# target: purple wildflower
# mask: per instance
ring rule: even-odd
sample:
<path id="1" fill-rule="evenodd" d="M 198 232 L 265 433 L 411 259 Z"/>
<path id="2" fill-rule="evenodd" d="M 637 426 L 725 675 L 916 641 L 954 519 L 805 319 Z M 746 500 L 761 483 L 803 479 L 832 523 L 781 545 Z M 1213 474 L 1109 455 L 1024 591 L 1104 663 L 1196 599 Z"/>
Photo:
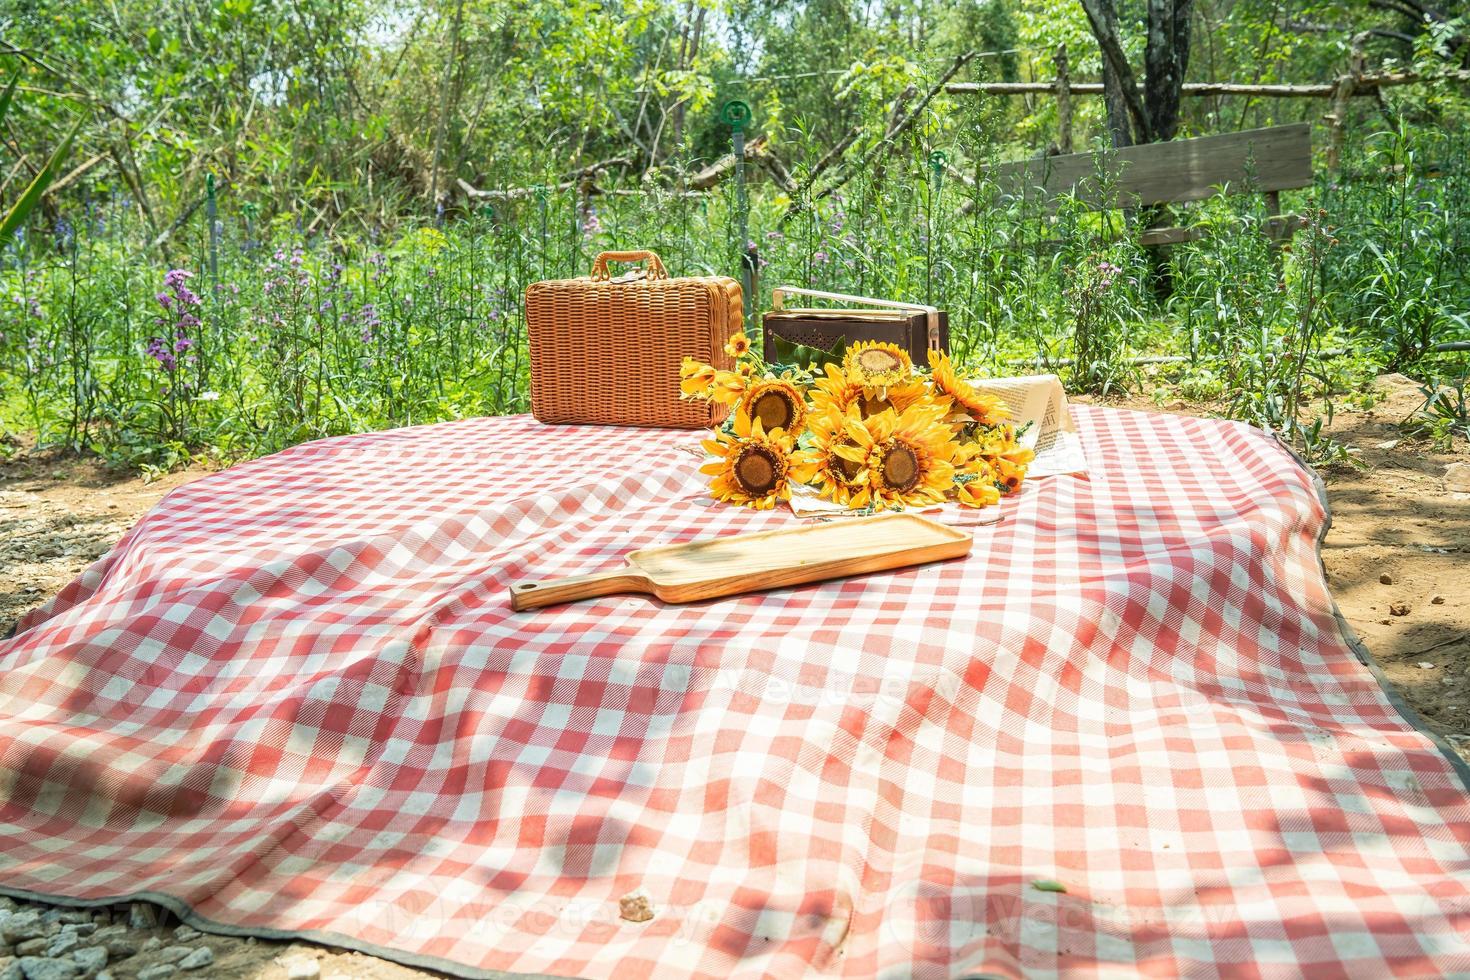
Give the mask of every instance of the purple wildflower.
<path id="1" fill-rule="evenodd" d="M 361 308 L 360 315 L 361 339 L 364 344 L 371 343 L 375 336 L 374 332 L 381 322 L 374 304 L 366 304 Z"/>
<path id="2" fill-rule="evenodd" d="M 161 369 L 169 373 L 173 373 L 178 365 L 174 352 L 170 349 L 167 341 L 161 337 L 154 337 L 149 340 L 145 353 L 155 361 Z"/>

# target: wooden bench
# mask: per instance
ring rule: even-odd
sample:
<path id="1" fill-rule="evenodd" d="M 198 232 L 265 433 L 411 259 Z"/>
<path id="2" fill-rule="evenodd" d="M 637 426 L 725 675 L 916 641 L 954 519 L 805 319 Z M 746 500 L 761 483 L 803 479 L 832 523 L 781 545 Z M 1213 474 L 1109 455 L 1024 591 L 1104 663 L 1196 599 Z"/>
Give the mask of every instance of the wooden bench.
<path id="1" fill-rule="evenodd" d="M 1310 124 L 1301 123 L 1213 136 L 1133 146 L 1113 151 L 1048 156 L 1009 163 L 991 169 L 990 174 L 1005 196 L 1043 201 L 1054 210 L 1061 196 L 1069 193 L 1094 210 L 1179 204 L 1206 199 L 1221 193 L 1263 192 L 1271 214 L 1266 231 L 1274 239 L 1287 239 L 1302 225 L 1299 217 L 1281 214 L 1279 191 L 1310 186 L 1313 182 Z M 1179 227 L 1150 227 L 1139 234 L 1140 245 L 1166 245 L 1198 238 L 1195 230 Z M 1099 171 L 1107 178 L 1099 182 Z"/>

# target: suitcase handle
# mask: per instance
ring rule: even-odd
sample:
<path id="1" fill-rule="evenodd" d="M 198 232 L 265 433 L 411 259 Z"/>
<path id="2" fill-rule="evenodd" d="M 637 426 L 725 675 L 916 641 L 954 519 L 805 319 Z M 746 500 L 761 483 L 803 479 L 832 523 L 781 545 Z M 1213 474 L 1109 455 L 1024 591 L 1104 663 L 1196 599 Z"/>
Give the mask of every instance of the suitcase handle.
<path id="1" fill-rule="evenodd" d="M 772 296 L 773 311 L 781 311 L 784 307 L 784 296 L 789 295 L 797 295 L 843 302 L 857 303 L 884 308 L 921 312 L 926 315 L 928 347 L 936 351 L 941 351 L 939 317 L 939 312 L 936 307 L 918 304 L 887 300 L 787 286 L 780 286 L 773 289 Z"/>
<path id="2" fill-rule="evenodd" d="M 594 260 L 591 276 L 594 281 L 605 282 L 611 278 L 608 268 L 608 262 L 630 263 L 642 261 L 647 263 L 647 278 L 656 280 L 669 279 L 667 271 L 658 255 L 650 250 L 635 250 L 633 251 L 607 251 L 599 253 Z"/>

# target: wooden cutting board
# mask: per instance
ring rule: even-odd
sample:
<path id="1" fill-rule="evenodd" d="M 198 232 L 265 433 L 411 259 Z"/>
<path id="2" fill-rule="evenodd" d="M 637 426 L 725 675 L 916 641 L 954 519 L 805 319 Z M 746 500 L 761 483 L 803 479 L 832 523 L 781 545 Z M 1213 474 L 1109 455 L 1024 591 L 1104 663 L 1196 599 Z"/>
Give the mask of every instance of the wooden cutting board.
<path id="1" fill-rule="evenodd" d="M 622 568 L 580 577 L 514 583 L 510 590 L 512 608 L 518 611 L 616 593 L 647 593 L 667 602 L 682 603 L 893 569 L 968 555 L 973 535 L 909 513 L 891 513 L 743 535 L 730 535 L 633 551 Z"/>

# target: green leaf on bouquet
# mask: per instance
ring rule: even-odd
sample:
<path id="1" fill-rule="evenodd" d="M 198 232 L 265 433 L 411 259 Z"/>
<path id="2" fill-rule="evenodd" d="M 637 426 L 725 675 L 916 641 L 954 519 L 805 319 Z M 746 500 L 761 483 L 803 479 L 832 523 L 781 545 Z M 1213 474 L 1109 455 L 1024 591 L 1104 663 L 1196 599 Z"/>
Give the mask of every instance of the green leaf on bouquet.
<path id="1" fill-rule="evenodd" d="M 840 337 L 829 350 L 797 343 L 772 333 L 771 338 L 774 346 L 775 361 L 778 366 L 819 369 L 828 363 L 840 365 L 846 352 L 847 343 L 845 337 Z"/>

